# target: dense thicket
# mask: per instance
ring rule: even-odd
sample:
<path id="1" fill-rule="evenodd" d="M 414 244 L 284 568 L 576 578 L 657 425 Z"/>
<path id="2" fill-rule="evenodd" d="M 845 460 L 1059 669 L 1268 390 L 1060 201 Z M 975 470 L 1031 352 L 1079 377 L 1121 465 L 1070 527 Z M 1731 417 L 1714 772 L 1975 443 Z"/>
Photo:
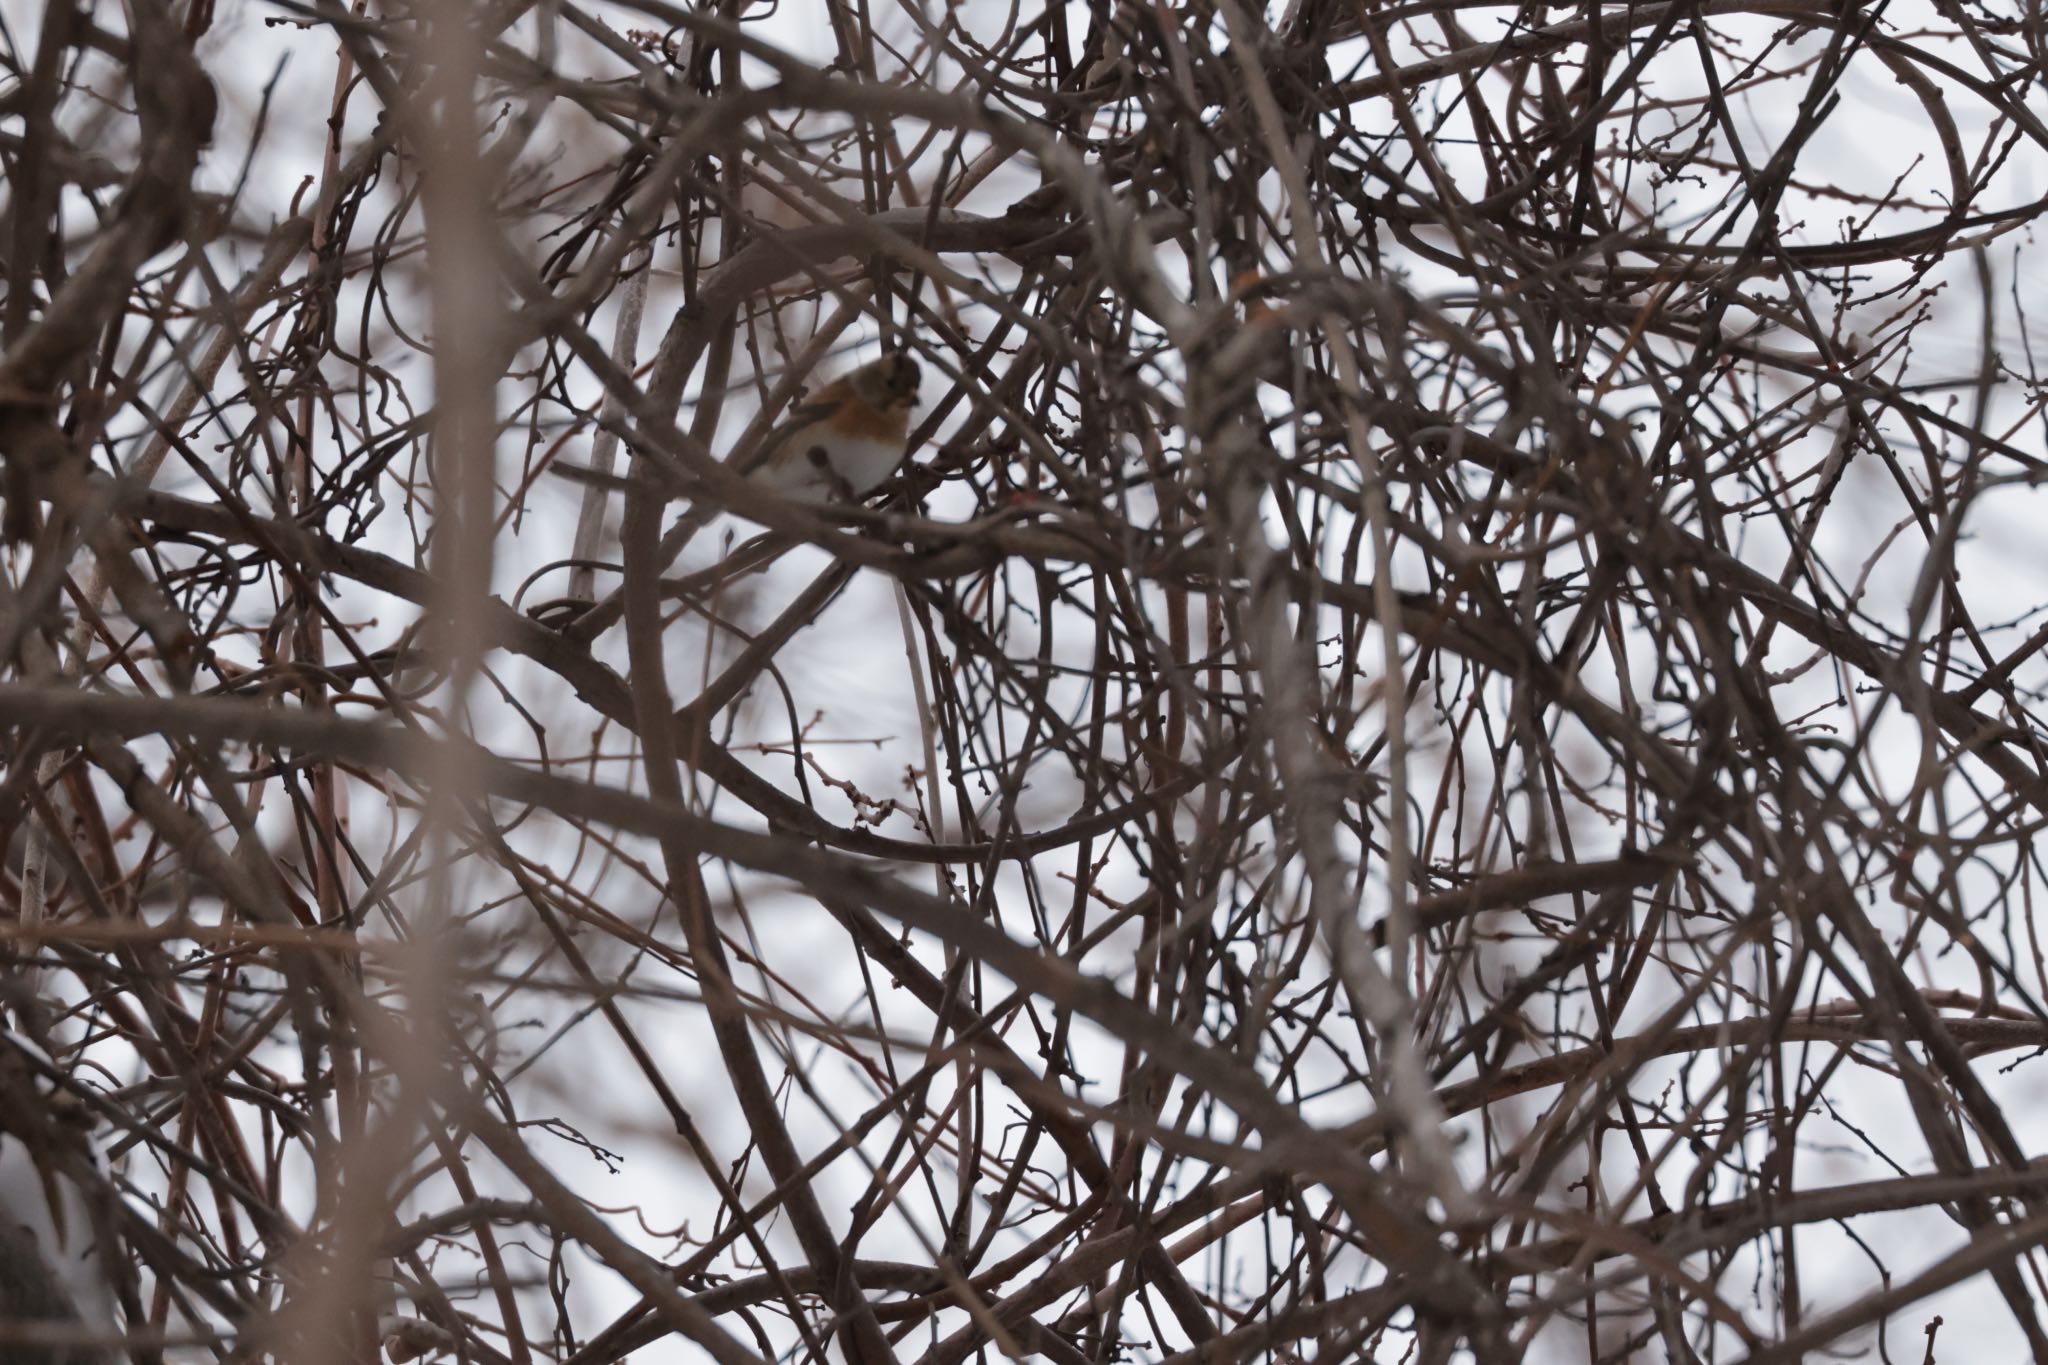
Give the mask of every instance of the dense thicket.
<path id="1" fill-rule="evenodd" d="M 0 454 L 5 456 L 0 1226 L 0 1361 L 902 1362 L 1795 1361 L 1852 1348 L 1893 1360 L 2043 1359 L 2048 1176 L 2032 1165 L 2048 975 L 2035 919 L 2047 774 L 2040 374 L 2030 333 L 2048 26 L 2005 5 L 1742 0 L 1554 5 L 1217 0 L 1006 8 L 1001 1 L 53 0 L 8 7 L 0 37 Z M 923 368 L 909 464 L 865 502 L 796 503 L 743 478 L 789 410 L 855 364 L 901 350 Z"/>

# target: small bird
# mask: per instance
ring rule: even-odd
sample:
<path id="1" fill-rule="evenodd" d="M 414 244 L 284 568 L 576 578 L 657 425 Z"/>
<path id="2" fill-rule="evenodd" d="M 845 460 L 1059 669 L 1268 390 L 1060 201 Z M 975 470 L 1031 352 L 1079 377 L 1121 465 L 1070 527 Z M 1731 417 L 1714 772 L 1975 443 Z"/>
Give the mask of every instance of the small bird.
<path id="1" fill-rule="evenodd" d="M 865 497 L 893 474 L 906 457 L 910 414 L 916 404 L 922 369 L 906 352 L 894 352 L 835 379 L 796 406 L 764 437 L 761 448 L 765 453 L 749 476 L 784 496 L 805 502 L 852 501 Z"/>
<path id="2" fill-rule="evenodd" d="M 884 483 L 907 458 L 910 413 L 917 401 L 922 369 L 907 353 L 898 350 L 840 376 L 791 409 L 763 438 L 749 462 L 749 478 L 791 500 L 809 503 L 860 500 Z M 590 637 L 618 617 L 619 594 L 615 593 L 600 605 L 580 596 L 559 597 L 527 608 L 527 616 L 549 628 Z M 688 508 L 664 537 L 664 550 L 673 554 L 718 513 L 713 505 Z"/>

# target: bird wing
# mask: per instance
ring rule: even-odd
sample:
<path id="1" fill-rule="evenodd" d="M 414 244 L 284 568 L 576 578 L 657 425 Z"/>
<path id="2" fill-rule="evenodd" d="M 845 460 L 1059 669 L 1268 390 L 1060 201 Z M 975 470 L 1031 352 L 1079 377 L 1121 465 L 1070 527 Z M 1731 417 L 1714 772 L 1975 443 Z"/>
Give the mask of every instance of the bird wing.
<path id="1" fill-rule="evenodd" d="M 852 394 L 843 380 L 836 380 L 813 393 L 803 401 L 791 407 L 769 432 L 763 444 L 772 453 L 797 432 L 832 417 L 843 407 Z"/>

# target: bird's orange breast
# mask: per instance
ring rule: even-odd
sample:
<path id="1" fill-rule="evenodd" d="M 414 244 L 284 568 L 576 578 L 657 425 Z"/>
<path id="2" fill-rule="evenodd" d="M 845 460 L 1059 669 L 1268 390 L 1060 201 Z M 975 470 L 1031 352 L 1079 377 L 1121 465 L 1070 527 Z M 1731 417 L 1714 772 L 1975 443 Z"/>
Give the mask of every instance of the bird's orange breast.
<path id="1" fill-rule="evenodd" d="M 897 405 L 882 410 L 865 403 L 848 403 L 833 418 L 831 424 L 836 433 L 852 438 L 885 441 L 901 441 L 908 432 L 909 405 Z"/>

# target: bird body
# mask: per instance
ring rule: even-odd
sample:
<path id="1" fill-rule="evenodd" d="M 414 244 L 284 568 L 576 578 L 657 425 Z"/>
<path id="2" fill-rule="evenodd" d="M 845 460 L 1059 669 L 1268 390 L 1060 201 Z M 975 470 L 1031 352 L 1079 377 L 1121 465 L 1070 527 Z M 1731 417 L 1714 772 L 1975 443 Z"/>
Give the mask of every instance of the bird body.
<path id="1" fill-rule="evenodd" d="M 905 353 L 892 353 L 833 380 L 796 407 L 764 439 L 765 456 L 751 474 L 755 480 L 794 500 L 819 503 L 863 498 L 889 478 L 905 459 L 910 418 L 921 378 L 920 366 Z"/>

